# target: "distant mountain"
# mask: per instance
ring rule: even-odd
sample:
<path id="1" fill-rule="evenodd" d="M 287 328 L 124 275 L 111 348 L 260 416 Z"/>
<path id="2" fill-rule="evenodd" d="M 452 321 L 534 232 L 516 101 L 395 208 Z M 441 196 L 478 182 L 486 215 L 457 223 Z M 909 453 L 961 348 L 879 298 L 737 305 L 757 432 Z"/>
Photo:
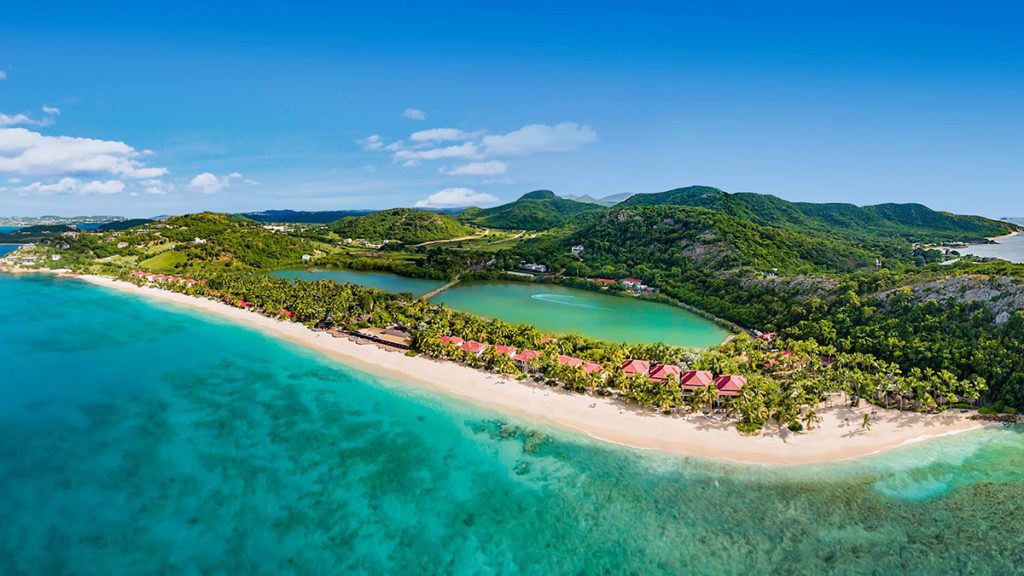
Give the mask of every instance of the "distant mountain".
<path id="1" fill-rule="evenodd" d="M 700 207 L 716 210 L 732 216 L 747 219 L 761 225 L 775 226 L 796 231 L 825 233 L 860 240 L 876 239 L 883 236 L 896 237 L 911 241 L 970 241 L 1007 233 L 1015 229 L 1015 225 L 977 216 L 965 216 L 936 211 L 919 204 L 887 204 L 859 207 L 852 204 L 832 203 L 819 204 L 787 201 L 774 196 L 750 193 L 730 194 L 716 188 L 705 186 L 692 186 L 659 193 L 634 195 L 616 206 L 620 208 L 639 206 L 670 205 Z"/>
<path id="2" fill-rule="evenodd" d="M 126 230 L 127 229 L 152 223 L 156 221 L 152 219 L 132 219 L 115 222 L 112 222 L 100 225 L 93 230 L 101 232 Z"/>
<path id="3" fill-rule="evenodd" d="M 459 215 L 460 220 L 486 227 L 504 229 L 535 230 L 544 230 L 564 225 L 571 217 L 590 212 L 604 211 L 604 206 L 589 202 L 581 202 L 557 196 L 549 190 L 538 190 L 526 194 L 514 202 L 487 209 L 468 208 Z"/>
<path id="4" fill-rule="evenodd" d="M 427 211 L 404 208 L 396 208 L 364 215 L 346 217 L 332 224 L 331 228 L 343 237 L 365 239 L 374 241 L 393 240 L 405 243 L 417 243 L 463 237 L 475 234 L 475 229 L 457 220 L 450 215 Z"/>
<path id="5" fill-rule="evenodd" d="M 560 197 L 582 203 L 589 203 L 596 204 L 607 207 L 613 206 L 633 196 L 633 193 L 620 193 L 599 198 L 595 198 L 589 195 L 566 195 Z"/>
<path id="6" fill-rule="evenodd" d="M 296 211 L 295 210 L 269 210 L 257 212 L 243 213 L 239 215 L 258 222 L 297 223 L 326 224 L 349 216 L 361 216 L 373 213 L 373 210 L 347 210 L 325 211 Z"/>

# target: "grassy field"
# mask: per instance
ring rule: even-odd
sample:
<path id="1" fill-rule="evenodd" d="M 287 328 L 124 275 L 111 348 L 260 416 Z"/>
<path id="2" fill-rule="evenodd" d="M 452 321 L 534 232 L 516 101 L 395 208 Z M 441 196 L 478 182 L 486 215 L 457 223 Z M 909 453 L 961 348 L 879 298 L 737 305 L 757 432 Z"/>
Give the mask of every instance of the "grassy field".
<path id="1" fill-rule="evenodd" d="M 175 265 L 186 263 L 186 256 L 184 253 L 171 250 L 159 254 L 141 262 L 140 265 L 143 269 L 155 272 L 166 272 L 172 270 Z"/>

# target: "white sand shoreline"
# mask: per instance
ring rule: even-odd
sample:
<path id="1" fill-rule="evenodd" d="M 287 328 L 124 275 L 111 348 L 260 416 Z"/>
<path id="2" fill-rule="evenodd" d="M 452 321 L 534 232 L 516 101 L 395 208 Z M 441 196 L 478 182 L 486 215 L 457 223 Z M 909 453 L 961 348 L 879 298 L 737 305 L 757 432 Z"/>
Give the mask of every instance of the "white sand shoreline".
<path id="1" fill-rule="evenodd" d="M 150 287 L 142 287 L 100 276 L 72 276 L 86 282 L 171 303 L 236 321 L 324 354 L 354 367 L 394 377 L 410 385 L 419 385 L 497 411 L 577 431 L 598 440 L 642 450 L 655 450 L 747 464 L 790 465 L 847 460 L 986 426 L 981 422 L 968 420 L 965 414 L 951 413 L 928 415 L 877 409 L 870 432 L 860 428 L 863 413 L 873 411 L 874 407 L 850 408 L 838 401 L 835 407 L 822 407 L 818 412 L 823 420 L 814 431 L 797 434 L 771 427 L 764 434 L 740 436 L 733 423 L 720 422 L 700 416 L 667 416 L 641 411 L 615 400 L 571 393 L 483 372 L 458 364 L 421 357 L 412 357 L 310 330 L 302 324 L 277 320 L 217 302 Z"/>

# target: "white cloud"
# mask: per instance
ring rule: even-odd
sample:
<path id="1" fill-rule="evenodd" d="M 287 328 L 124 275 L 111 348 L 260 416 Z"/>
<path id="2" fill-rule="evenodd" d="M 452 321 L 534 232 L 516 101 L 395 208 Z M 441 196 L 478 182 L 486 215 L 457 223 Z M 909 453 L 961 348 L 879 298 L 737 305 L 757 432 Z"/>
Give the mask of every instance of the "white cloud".
<path id="1" fill-rule="evenodd" d="M 408 108 L 401 113 L 402 117 L 410 120 L 421 121 L 425 120 L 427 116 L 425 112 L 421 110 L 412 108 Z"/>
<path id="2" fill-rule="evenodd" d="M 374 134 L 365 138 L 357 140 L 357 143 L 366 150 L 371 151 L 383 150 L 384 146 L 380 135 Z"/>
<path id="3" fill-rule="evenodd" d="M 498 199 L 490 194 L 480 193 L 468 188 L 455 187 L 441 190 L 416 203 L 417 207 L 443 208 L 456 207 L 462 207 L 471 205 L 496 203 Z"/>
<path id="4" fill-rule="evenodd" d="M 140 182 L 143 187 L 143 192 L 152 195 L 165 195 L 173 191 L 175 187 L 173 184 L 163 182 L 162 180 L 156 179 L 148 179 Z"/>
<path id="5" fill-rule="evenodd" d="M 0 113 L 0 127 L 5 127 L 21 125 L 45 125 L 53 122 L 50 120 L 44 119 L 42 120 L 36 120 L 29 116 L 24 114 L 20 114 L 9 115 Z"/>
<path id="6" fill-rule="evenodd" d="M 148 166 L 140 159 L 141 153 L 123 142 L 64 136 L 48 136 L 22 128 L 0 128 L 0 173 L 15 173 L 25 175 L 52 176 L 63 176 L 71 174 L 106 174 L 124 178 L 141 179 L 159 178 L 168 172 L 166 168 Z"/>
<path id="7" fill-rule="evenodd" d="M 411 134 L 409 139 L 414 142 L 430 142 L 453 141 L 460 141 L 472 139 L 479 135 L 478 133 L 472 133 L 453 128 L 434 128 L 415 132 Z"/>
<path id="8" fill-rule="evenodd" d="M 205 194 L 212 194 L 217 193 L 229 187 L 234 181 L 242 178 L 241 174 L 235 172 L 222 177 L 218 177 L 214 174 L 209 172 L 204 172 L 194 177 L 189 184 L 190 188 Z"/>
<path id="9" fill-rule="evenodd" d="M 511 156 L 547 152 L 561 152 L 573 150 L 595 141 L 597 136 L 595 131 L 588 126 L 569 122 L 565 122 L 552 126 L 541 124 L 528 125 L 507 134 L 486 136 L 481 139 L 481 145 L 488 156 Z"/>
<path id="10" fill-rule="evenodd" d="M 47 105 L 43 105 L 42 108 L 43 113 L 49 115 L 60 115 L 61 113 L 60 109 L 56 107 L 52 107 Z"/>
<path id="11" fill-rule="evenodd" d="M 22 182 L 23 181 L 19 178 L 13 177 L 12 178 L 8 178 L 7 181 L 8 183 L 17 184 Z"/>
<path id="12" fill-rule="evenodd" d="M 423 150 L 399 150 L 394 154 L 394 158 L 405 160 L 432 160 L 448 158 L 475 158 L 479 156 L 479 152 L 476 145 L 472 142 L 440 148 L 435 148 Z"/>
<path id="13" fill-rule="evenodd" d="M 0 71 L 0 80 L 3 80 L 7 78 L 7 74 L 5 71 L 1 70 Z"/>
<path id="14" fill-rule="evenodd" d="M 36 182 L 15 189 L 23 196 L 31 196 L 35 195 L 44 196 L 63 194 L 94 195 L 107 195 L 121 193 L 125 188 L 124 182 L 117 180 L 100 181 L 96 180 L 85 182 L 75 178 L 65 177 L 58 181 L 51 183 Z"/>
<path id="15" fill-rule="evenodd" d="M 506 162 L 495 160 L 479 162 L 470 163 L 445 170 L 442 169 L 442 173 L 449 175 L 489 176 L 493 175 L 504 174 L 507 170 L 508 166 Z"/>

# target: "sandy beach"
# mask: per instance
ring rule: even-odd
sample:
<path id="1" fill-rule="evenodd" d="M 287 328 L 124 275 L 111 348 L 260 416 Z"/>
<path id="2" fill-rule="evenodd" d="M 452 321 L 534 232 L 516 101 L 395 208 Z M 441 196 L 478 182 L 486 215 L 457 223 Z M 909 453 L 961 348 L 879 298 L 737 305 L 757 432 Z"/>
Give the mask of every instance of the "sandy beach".
<path id="1" fill-rule="evenodd" d="M 278 337 L 310 348 L 354 367 L 393 377 L 408 384 L 426 387 L 501 412 L 582 432 L 596 439 L 626 446 L 753 464 L 786 465 L 845 460 L 928 439 L 983 427 L 983 423 L 966 419 L 967 414 L 955 413 L 928 415 L 887 410 L 867 405 L 849 409 L 838 395 L 833 406 L 823 406 L 817 411 L 823 420 L 812 432 L 794 433 L 771 426 L 765 432 L 750 436 L 739 435 L 733 422 L 721 422 L 698 415 L 668 416 L 642 411 L 618 401 L 565 392 L 545 386 L 521 382 L 449 362 L 438 361 L 424 357 L 413 357 L 308 329 L 302 324 L 282 321 L 220 303 L 150 287 L 142 287 L 100 276 L 73 276 L 90 283 L 167 302 L 240 322 Z M 860 427 L 865 412 L 874 412 L 870 431 Z"/>

